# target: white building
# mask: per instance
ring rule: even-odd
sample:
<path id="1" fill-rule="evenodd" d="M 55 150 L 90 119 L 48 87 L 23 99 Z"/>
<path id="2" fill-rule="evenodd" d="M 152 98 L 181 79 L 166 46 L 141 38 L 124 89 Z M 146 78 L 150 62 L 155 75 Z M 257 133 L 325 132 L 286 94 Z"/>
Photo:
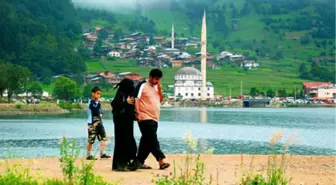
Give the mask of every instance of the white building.
<path id="1" fill-rule="evenodd" d="M 116 51 L 112 51 L 108 53 L 108 56 L 113 57 L 121 58 L 119 57 L 121 57 L 121 53 Z"/>
<path id="2" fill-rule="evenodd" d="M 251 69 L 259 67 L 259 64 L 254 61 L 243 61 L 245 62 L 241 63 L 241 67 L 248 68 L 246 69 Z"/>
<path id="3" fill-rule="evenodd" d="M 309 96 L 309 98 L 323 99 L 336 99 L 336 85 L 329 82 L 307 82 L 303 84 L 304 90 L 305 95 Z"/>
<path id="4" fill-rule="evenodd" d="M 187 99 L 201 99 L 202 97 L 202 74 L 198 69 L 191 67 L 185 67 L 176 72 L 174 79 L 175 80 L 174 89 L 174 95 L 176 98 Z M 206 86 L 207 99 L 214 99 L 214 88 L 212 83 L 207 81 Z"/>

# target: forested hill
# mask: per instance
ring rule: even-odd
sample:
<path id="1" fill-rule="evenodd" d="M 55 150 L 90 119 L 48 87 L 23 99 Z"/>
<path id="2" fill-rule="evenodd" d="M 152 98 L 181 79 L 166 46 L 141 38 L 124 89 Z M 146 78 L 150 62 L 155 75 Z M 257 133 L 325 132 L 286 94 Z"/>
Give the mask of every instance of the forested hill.
<path id="1" fill-rule="evenodd" d="M 71 1 L 67 0 L 0 0 L 0 33 L 1 37 L 0 42 L 0 59 L 3 62 L 8 62 L 21 65 L 27 67 L 32 73 L 34 77 L 48 81 L 52 75 L 59 74 L 78 73 L 86 71 L 85 63 L 82 59 L 74 50 L 73 42 L 82 31 L 81 25 L 76 19 L 76 14 L 75 9 Z"/>
<path id="2" fill-rule="evenodd" d="M 86 71 L 85 58 L 82 53 L 78 54 L 74 48 L 79 47 L 83 30 L 97 26 L 110 27 L 116 38 L 136 31 L 143 32 L 152 36 L 161 36 L 170 37 L 171 24 L 175 24 L 175 37 L 181 37 L 200 36 L 200 22 L 205 9 L 207 13 L 208 35 L 208 50 L 211 54 L 215 55 L 225 50 L 230 52 L 241 53 L 253 60 L 266 61 L 262 66 L 286 72 L 295 73 L 302 69 L 297 77 L 314 80 L 325 80 L 334 79 L 335 31 L 335 1 L 331 0 L 193 0 L 164 0 L 165 3 L 153 0 L 153 4 L 141 4 L 131 3 L 130 8 L 116 12 L 110 11 L 114 5 L 100 7 L 97 1 L 84 1 L 92 3 L 83 7 L 82 0 L 73 0 L 76 6 L 69 0 L 0 0 L 0 63 L 9 62 L 27 67 L 32 73 L 35 78 L 48 82 L 52 75 L 63 74 L 78 74 Z M 92 10 L 92 4 L 99 9 Z M 310 70 L 314 65 L 318 70 Z M 323 74 L 323 78 L 318 78 Z"/>

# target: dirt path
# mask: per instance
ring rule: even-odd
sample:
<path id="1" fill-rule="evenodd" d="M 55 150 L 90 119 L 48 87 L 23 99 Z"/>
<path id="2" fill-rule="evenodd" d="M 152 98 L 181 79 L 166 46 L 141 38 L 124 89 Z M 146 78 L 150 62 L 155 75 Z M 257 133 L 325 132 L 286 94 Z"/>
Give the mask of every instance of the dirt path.
<path id="1" fill-rule="evenodd" d="M 290 184 L 301 185 L 335 185 L 335 156 L 292 156 L 290 167 L 288 170 L 288 175 L 293 178 L 292 183 Z M 241 163 L 242 158 L 247 167 L 250 164 L 252 157 L 247 155 L 220 155 L 203 155 L 202 158 L 206 165 L 206 173 L 208 177 L 212 173 L 214 180 L 218 179 L 218 184 L 223 185 L 235 185 L 241 177 L 242 168 Z M 155 169 L 153 170 L 140 170 L 136 172 L 111 172 L 111 160 L 98 160 L 95 164 L 95 172 L 104 177 L 105 180 L 113 182 L 119 181 L 122 185 L 147 185 L 154 184 L 152 180 L 161 175 L 169 175 L 173 172 L 173 168 L 163 171 Z M 39 159 L 13 159 L 9 160 L 9 164 L 21 164 L 25 167 L 29 167 L 33 173 L 46 177 L 52 177 L 61 178 L 61 173 L 60 164 L 58 158 L 43 158 Z M 261 173 L 263 168 L 267 165 L 267 156 L 255 156 L 253 162 L 254 160 L 255 171 Z M 167 161 L 171 162 L 175 161 L 177 166 L 183 166 L 185 159 L 185 155 L 169 155 Z M 152 156 L 147 160 L 147 164 L 155 168 L 159 167 Z M 0 166 L 0 171 L 4 171 L 4 160 L 2 160 L 3 165 Z"/>

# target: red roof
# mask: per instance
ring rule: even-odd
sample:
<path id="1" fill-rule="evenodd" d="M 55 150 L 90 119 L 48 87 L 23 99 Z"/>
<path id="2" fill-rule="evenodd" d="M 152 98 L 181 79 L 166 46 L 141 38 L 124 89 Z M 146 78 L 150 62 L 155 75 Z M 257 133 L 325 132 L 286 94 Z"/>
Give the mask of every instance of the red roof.
<path id="1" fill-rule="evenodd" d="M 318 87 L 322 85 L 331 85 L 331 83 L 329 82 L 304 82 L 303 85 L 305 88 L 313 88 Z"/>

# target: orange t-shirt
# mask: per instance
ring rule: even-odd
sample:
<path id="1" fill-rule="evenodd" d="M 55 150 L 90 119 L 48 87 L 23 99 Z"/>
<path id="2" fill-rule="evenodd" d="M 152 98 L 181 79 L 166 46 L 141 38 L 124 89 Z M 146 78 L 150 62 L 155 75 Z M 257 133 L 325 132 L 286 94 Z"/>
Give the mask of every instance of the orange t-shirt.
<path id="1" fill-rule="evenodd" d="M 160 115 L 160 105 L 161 105 L 160 101 L 160 97 L 159 95 L 157 86 L 154 86 L 147 82 L 141 85 L 139 91 L 137 98 L 139 102 L 139 106 L 137 112 L 139 119 L 138 121 L 151 120 L 158 122 Z"/>

